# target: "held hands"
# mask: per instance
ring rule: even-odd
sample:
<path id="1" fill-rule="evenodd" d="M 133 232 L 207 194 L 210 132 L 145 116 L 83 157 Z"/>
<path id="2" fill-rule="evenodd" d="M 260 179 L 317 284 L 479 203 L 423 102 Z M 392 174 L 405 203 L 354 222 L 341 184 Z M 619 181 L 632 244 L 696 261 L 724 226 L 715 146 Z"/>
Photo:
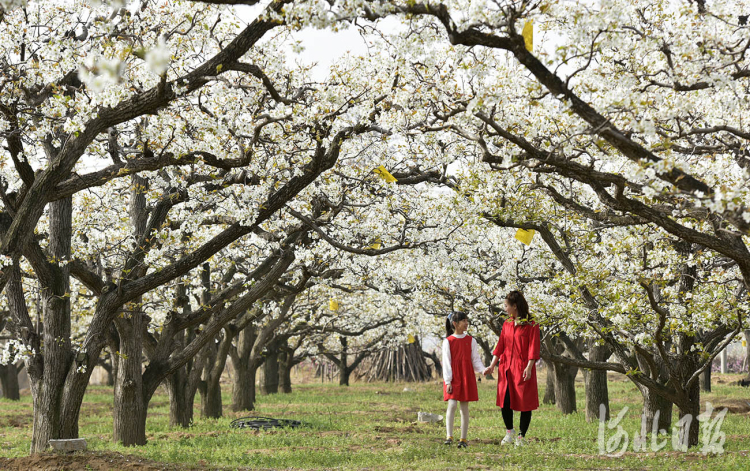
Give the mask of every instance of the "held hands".
<path id="1" fill-rule="evenodd" d="M 489 366 L 484 369 L 482 373 L 485 377 L 486 376 L 492 373 L 492 371 L 494 368 L 495 367 Z"/>

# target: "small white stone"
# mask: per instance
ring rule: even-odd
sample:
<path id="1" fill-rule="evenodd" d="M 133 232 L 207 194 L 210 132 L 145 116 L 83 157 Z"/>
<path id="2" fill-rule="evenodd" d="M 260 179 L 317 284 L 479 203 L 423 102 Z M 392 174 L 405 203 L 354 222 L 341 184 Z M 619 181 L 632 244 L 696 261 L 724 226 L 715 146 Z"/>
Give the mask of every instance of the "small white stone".
<path id="1" fill-rule="evenodd" d="M 87 444 L 85 438 L 78 438 L 76 439 L 53 439 L 49 440 L 49 444 L 52 449 L 56 451 L 62 451 L 66 452 L 75 451 L 85 451 L 87 448 Z"/>
<path id="2" fill-rule="evenodd" d="M 422 422 L 433 423 L 441 421 L 443 418 L 443 416 L 436 414 L 424 412 L 418 412 L 418 419 L 417 417 L 418 422 Z"/>

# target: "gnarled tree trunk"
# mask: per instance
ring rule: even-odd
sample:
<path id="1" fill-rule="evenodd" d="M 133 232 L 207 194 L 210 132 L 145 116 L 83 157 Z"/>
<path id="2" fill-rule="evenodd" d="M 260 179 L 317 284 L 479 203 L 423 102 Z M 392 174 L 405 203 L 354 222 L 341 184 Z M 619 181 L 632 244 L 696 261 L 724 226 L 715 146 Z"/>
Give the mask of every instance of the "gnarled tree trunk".
<path id="1" fill-rule="evenodd" d="M 704 392 L 711 392 L 711 367 L 706 367 L 700 377 L 700 390 Z"/>
<path id="2" fill-rule="evenodd" d="M 9 400 L 20 400 L 20 395 L 18 379 L 18 370 L 15 364 L 11 362 L 7 365 L 0 365 L 0 387 L 2 390 L 2 394 L 0 397 L 3 397 Z"/>
<path id="3" fill-rule="evenodd" d="M 590 422 L 599 420 L 600 408 L 601 403 L 605 406 L 605 420 L 609 420 L 610 416 L 610 412 L 608 392 L 607 373 L 605 370 L 588 370 L 584 369 L 586 412 L 586 420 Z M 605 345 L 601 346 L 593 346 L 589 351 L 589 360 L 599 362 L 606 362 L 612 354 L 611 348 Z"/>
<path id="4" fill-rule="evenodd" d="M 44 315 L 43 334 L 43 368 L 37 369 L 38 365 L 27 364 L 32 390 L 34 409 L 34 420 L 31 449 L 32 454 L 46 449 L 49 439 L 76 438 L 78 417 L 74 412 L 63 418 L 63 397 L 65 380 L 74 361 L 74 354 L 71 346 L 70 297 L 70 266 L 59 262 L 70 260 L 72 229 L 72 199 L 68 197 L 49 204 L 50 232 L 49 254 L 53 261 L 48 265 L 49 275 L 42 290 L 42 299 Z M 18 281 L 20 288 L 20 274 Z"/>
<path id="5" fill-rule="evenodd" d="M 232 410 L 237 411 L 253 411 L 256 398 L 256 378 L 258 366 L 246 362 L 245 365 L 239 364 L 235 369 L 232 393 Z"/>
<path id="6" fill-rule="evenodd" d="M 560 412 L 567 415 L 577 411 L 575 384 L 575 378 L 578 371 L 577 367 L 570 366 L 555 362 L 552 362 L 552 371 L 554 378 L 555 404 Z"/>
<path id="7" fill-rule="evenodd" d="M 643 409 L 641 429 L 647 433 L 651 433 L 655 430 L 659 433 L 662 429 L 667 433 L 671 431 L 672 409 L 674 404 L 646 388 L 641 386 L 640 389 L 643 399 Z"/>
<path id="8" fill-rule="evenodd" d="M 700 385 L 696 382 L 684 391 L 685 400 L 677 404 L 679 410 L 680 436 L 680 443 L 684 443 L 689 447 L 693 447 L 699 444 L 699 435 L 700 425 L 698 419 L 700 412 Z M 685 378 L 690 378 L 698 369 L 700 362 L 695 355 L 688 354 L 682 356 L 678 363 L 679 375 Z"/>
<path id="9" fill-rule="evenodd" d="M 142 332 L 145 327 L 143 314 L 137 309 L 133 309 L 130 314 L 116 317 L 115 321 L 118 331 L 120 352 L 115 359 L 118 363 L 118 373 L 115 380 L 114 393 L 114 407 L 113 440 L 125 446 L 146 445 L 145 425 L 146 421 L 147 407 L 143 392 L 142 371 Z"/>
<path id="10" fill-rule="evenodd" d="M 546 377 L 545 386 L 545 393 L 543 399 L 543 404 L 555 404 L 555 378 L 553 369 L 551 365 L 551 362 L 544 360 L 545 362 Z"/>
<path id="11" fill-rule="evenodd" d="M 256 374 L 260 363 L 251 361 L 250 357 L 252 349 L 257 337 L 257 330 L 254 325 L 249 325 L 240 331 L 237 337 L 237 348 L 230 350 L 232 353 L 232 362 L 234 370 L 232 396 L 232 410 L 237 411 L 253 411 L 256 397 Z"/>
<path id="12" fill-rule="evenodd" d="M 291 373 L 294 363 L 294 351 L 289 347 L 288 338 L 284 338 L 283 343 L 282 341 L 279 356 L 279 387 L 282 393 L 292 393 Z"/>
<path id="13" fill-rule="evenodd" d="M 219 342 L 207 345 L 208 351 L 208 356 L 204 366 L 203 379 L 199 385 L 199 390 L 201 394 L 201 416 L 205 418 L 222 418 L 223 408 L 221 393 L 220 379 L 224 370 L 233 338 L 230 333 L 230 329 L 223 329 L 223 336 Z"/>
<path id="14" fill-rule="evenodd" d="M 260 389 L 263 394 L 273 394 L 278 393 L 279 381 L 279 343 L 275 340 L 267 344 L 265 359 L 263 363 L 263 381 Z"/>
<path id="15" fill-rule="evenodd" d="M 200 366 L 190 365 L 194 362 L 189 362 L 167 377 L 165 383 L 169 398 L 169 426 L 187 428 L 193 423 L 193 413 L 195 396 L 198 385 L 198 379 L 195 369 Z"/>

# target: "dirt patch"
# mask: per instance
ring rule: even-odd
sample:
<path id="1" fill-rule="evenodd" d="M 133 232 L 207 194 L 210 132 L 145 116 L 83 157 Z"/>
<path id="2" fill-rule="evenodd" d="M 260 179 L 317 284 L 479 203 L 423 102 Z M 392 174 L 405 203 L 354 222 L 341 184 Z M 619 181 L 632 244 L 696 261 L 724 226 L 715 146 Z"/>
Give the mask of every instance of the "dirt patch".
<path id="1" fill-rule="evenodd" d="M 375 426 L 373 430 L 377 432 L 388 433 L 424 433 L 423 431 L 412 425 L 402 428 L 398 428 L 383 426 Z"/>
<path id="2" fill-rule="evenodd" d="M 111 415 L 114 409 L 114 407 L 112 403 L 107 404 L 87 402 L 83 402 L 81 407 L 82 415 L 88 416 Z"/>
<path id="3" fill-rule="evenodd" d="M 729 413 L 745 415 L 743 414 L 750 414 L 750 400 L 740 399 L 721 399 L 712 405 L 715 411 L 720 411 L 727 407 Z"/>
<path id="4" fill-rule="evenodd" d="M 11 416 L 0 416 L 0 429 L 9 427 L 16 428 L 25 428 L 30 427 L 33 423 L 33 415 L 30 413 L 18 413 Z"/>
<path id="5" fill-rule="evenodd" d="M 123 455 L 118 453 L 85 453 L 63 454 L 44 453 L 20 458 L 0 458 L 0 469 L 11 471 L 26 471 L 31 469 L 42 471 L 75 471 L 94 470 L 99 471 L 122 470 L 155 471 L 167 470 L 171 471 L 184 470 L 198 470 L 206 468 L 187 467 L 183 465 L 160 463 L 134 456 Z"/>
<path id="6" fill-rule="evenodd" d="M 209 432 L 198 433 L 180 432 L 161 432 L 157 434 L 149 434 L 148 437 L 162 439 L 160 438 L 177 439 L 192 439 L 198 437 L 215 437 L 219 436 L 223 434 L 223 432 L 215 431 L 211 431 Z"/>
<path id="7" fill-rule="evenodd" d="M 527 437 L 526 440 L 529 443 L 536 443 L 538 444 L 556 442 L 562 439 L 559 437 L 544 438 L 534 437 Z M 495 438 L 493 439 L 479 439 L 469 440 L 470 444 L 501 445 L 501 438 Z"/>

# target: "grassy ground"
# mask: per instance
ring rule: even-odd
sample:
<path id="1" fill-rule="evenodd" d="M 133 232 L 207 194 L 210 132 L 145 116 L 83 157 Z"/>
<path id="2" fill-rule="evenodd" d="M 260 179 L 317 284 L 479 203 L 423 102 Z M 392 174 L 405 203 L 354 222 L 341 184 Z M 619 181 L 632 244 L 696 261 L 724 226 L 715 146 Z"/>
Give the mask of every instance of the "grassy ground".
<path id="1" fill-rule="evenodd" d="M 305 469 L 500 469 L 504 468 L 565 469 L 749 469 L 750 460 L 750 390 L 726 384 L 734 378 L 715 374 L 712 393 L 703 395 L 702 402 L 709 401 L 717 408 L 732 406 L 720 429 L 726 436 L 723 453 L 706 455 L 693 451 L 686 453 L 672 451 L 671 444 L 659 452 L 633 452 L 632 447 L 621 457 L 601 456 L 597 449 L 598 423 L 587 423 L 582 412 L 563 417 L 553 406 L 542 405 L 534 414 L 526 448 L 502 447 L 498 443 L 504 432 L 499 410 L 495 405 L 495 383 L 486 381 L 479 384 L 480 402 L 471 404 L 470 447 L 464 450 L 442 445 L 445 433 L 444 424 L 416 423 L 417 411 L 445 414 L 441 385 L 436 381 L 426 384 L 376 384 L 356 383 L 347 388 L 332 384 L 315 383 L 296 385 L 292 394 L 279 394 L 259 397 L 256 414 L 301 420 L 307 425 L 299 429 L 262 432 L 230 429 L 229 424 L 234 418 L 250 414 L 234 414 L 226 409 L 231 399 L 225 395 L 225 419 L 202 420 L 196 407 L 196 423 L 189 430 L 170 429 L 168 425 L 168 398 L 160 391 L 152 400 L 148 418 L 148 445 L 136 448 L 124 448 L 112 443 L 112 390 L 106 387 L 91 387 L 82 408 L 79 435 L 86 438 L 94 454 L 85 459 L 122 454 L 131 460 L 144 459 L 179 467 Z M 0 457 L 18 458 L 27 456 L 31 433 L 32 411 L 30 397 L 26 394 L 18 404 L 0 398 Z M 630 382 L 613 376 L 609 386 L 614 418 L 626 405 L 629 409 L 620 425 L 632 437 L 639 427 L 641 396 Z M 579 410 L 584 410 L 583 382 L 577 388 Z M 88 465 L 78 468 L 67 465 L 63 469 L 106 469 Z M 608 441 L 617 430 L 605 429 L 605 437 Z M 121 463 L 112 465 L 112 470 L 128 467 Z M 0 467 L 11 467 L 12 460 L 6 460 Z"/>

